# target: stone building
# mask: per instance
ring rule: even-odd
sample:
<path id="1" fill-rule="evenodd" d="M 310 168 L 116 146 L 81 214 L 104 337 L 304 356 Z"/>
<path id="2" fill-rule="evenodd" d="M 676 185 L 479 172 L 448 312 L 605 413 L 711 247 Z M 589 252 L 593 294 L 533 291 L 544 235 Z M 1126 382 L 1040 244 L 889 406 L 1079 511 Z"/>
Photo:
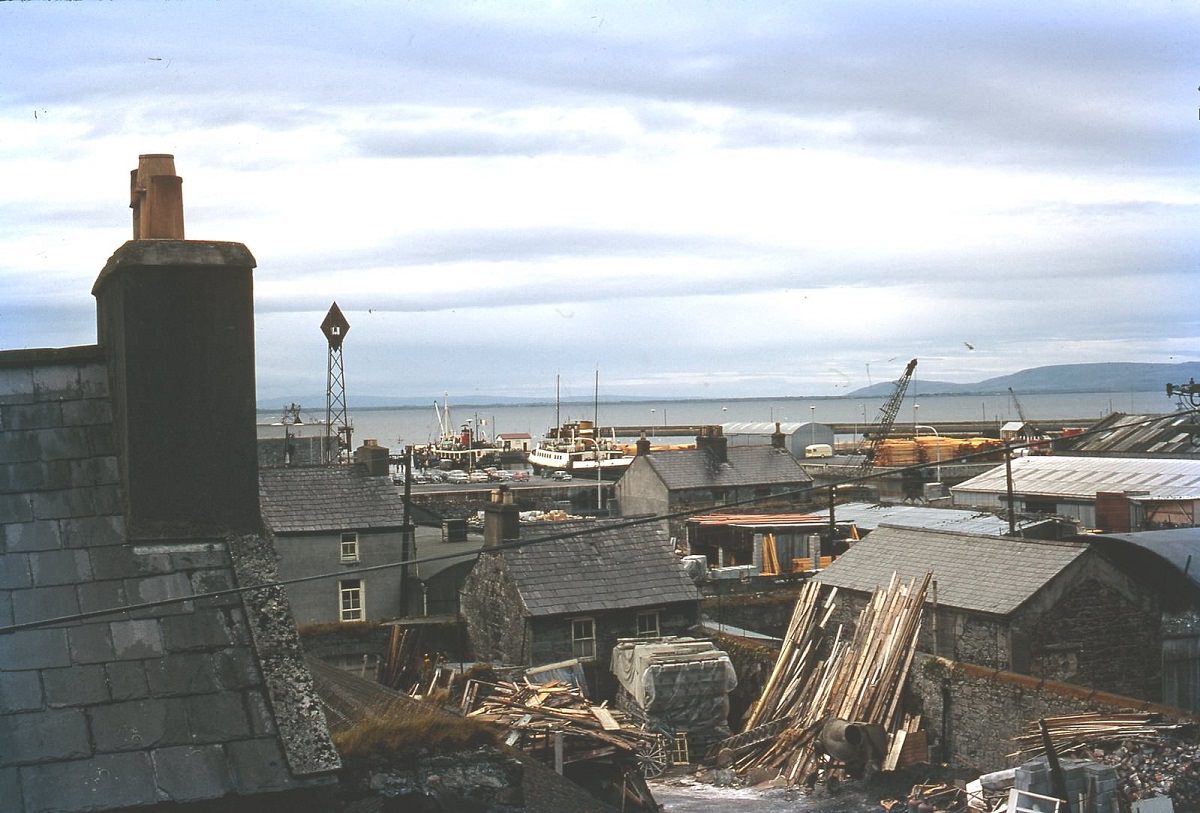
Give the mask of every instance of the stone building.
<path id="1" fill-rule="evenodd" d="M 260 531 L 255 438 L 252 276 L 255 260 L 243 244 L 184 240 L 179 182 L 170 156 L 142 156 L 132 179 L 134 238 L 115 251 L 96 282 L 98 345 L 0 352 L 0 704 L 0 797 L 5 811 L 88 811 L 193 802 L 221 799 L 222 810 L 261 809 L 285 793 L 296 811 L 320 809 L 312 789 L 331 784 L 339 766 L 285 599 L 279 587 L 250 588 L 274 578 L 274 549 Z"/>
<path id="2" fill-rule="evenodd" d="M 274 536 L 280 575 L 284 580 L 398 562 L 405 558 L 404 505 L 384 467 L 383 474 L 373 473 L 362 463 L 341 466 L 272 468 L 259 470 L 259 485 L 264 523 Z M 343 576 L 288 585 L 287 590 L 295 618 L 299 624 L 370 621 L 394 618 L 405 614 L 404 568 L 397 567 L 365 573 L 351 572 Z"/>
<path id="3" fill-rule="evenodd" d="M 1162 698 L 1160 608 L 1156 590 L 1129 577 L 1086 543 L 1040 541 L 895 527 L 883 525 L 813 578 L 838 590 L 838 620 L 851 626 L 872 592 L 896 574 L 902 580 L 919 579 L 930 571 L 937 586 L 932 586 L 917 648 L 922 652 L 962 662 L 1076 684 L 1153 701 Z"/>
<path id="4" fill-rule="evenodd" d="M 782 445 L 782 436 L 778 436 L 776 446 L 730 446 L 718 428 L 716 433 L 697 436 L 697 449 L 651 452 L 638 455 L 616 484 L 616 493 L 622 515 L 665 514 L 689 510 L 703 511 L 754 498 L 762 498 L 760 506 L 776 508 L 799 507 L 811 499 L 804 490 L 813 482 L 795 458 Z M 686 518 L 681 517 L 664 523 L 671 538 L 680 546 L 686 539 Z"/>
<path id="5" fill-rule="evenodd" d="M 699 621 L 699 594 L 657 524 L 628 526 L 607 521 L 541 523 L 537 528 L 521 527 L 514 504 L 494 500 L 485 514 L 485 545 L 464 586 L 461 610 L 476 659 L 515 665 L 540 665 L 578 657 L 601 697 L 611 696 L 616 687 L 608 668 L 610 654 L 618 639 L 684 634 Z"/>

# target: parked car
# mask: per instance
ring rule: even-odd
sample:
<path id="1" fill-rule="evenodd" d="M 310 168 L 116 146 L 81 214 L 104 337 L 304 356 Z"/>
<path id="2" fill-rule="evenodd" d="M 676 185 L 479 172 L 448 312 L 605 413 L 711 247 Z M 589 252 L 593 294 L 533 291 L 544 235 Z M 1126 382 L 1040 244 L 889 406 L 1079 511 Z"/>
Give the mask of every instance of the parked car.
<path id="1" fill-rule="evenodd" d="M 526 471 L 518 471 L 513 473 L 512 480 L 517 481 L 527 481 L 531 479 L 530 473 Z"/>
<path id="2" fill-rule="evenodd" d="M 457 484 L 461 484 L 470 482 L 470 477 L 465 471 L 459 470 L 450 470 L 446 476 L 446 482 Z"/>
<path id="3" fill-rule="evenodd" d="M 572 473 L 561 470 L 556 470 L 552 476 L 552 479 L 560 481 L 569 481 L 573 479 Z"/>
<path id="4" fill-rule="evenodd" d="M 476 470 L 469 473 L 469 482 L 476 483 L 488 482 L 490 478 L 486 471 Z"/>

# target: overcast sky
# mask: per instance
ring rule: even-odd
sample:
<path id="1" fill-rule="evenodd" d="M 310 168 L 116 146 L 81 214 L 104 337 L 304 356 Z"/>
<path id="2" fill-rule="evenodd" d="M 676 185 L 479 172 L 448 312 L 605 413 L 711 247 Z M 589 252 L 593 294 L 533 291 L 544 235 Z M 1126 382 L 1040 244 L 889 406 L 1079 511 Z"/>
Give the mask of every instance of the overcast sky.
<path id="1" fill-rule="evenodd" d="M 243 241 L 254 253 L 259 396 L 324 392 L 326 349 L 318 325 L 335 299 L 351 323 L 344 350 L 348 393 L 409 396 L 483 394 L 553 396 L 556 373 L 566 393 L 588 395 L 597 368 L 604 394 L 711 397 L 832 395 L 898 376 L 915 355 L 922 379 L 968 382 L 1044 364 L 1107 361 L 1175 362 L 1200 359 L 1197 281 L 1200 215 L 1200 5 L 1190 2 L 980 4 L 643 2 L 0 3 L 0 349 L 94 343 L 93 280 L 111 253 L 129 238 L 128 175 L 141 153 L 173 153 L 182 178 L 188 238 Z"/>

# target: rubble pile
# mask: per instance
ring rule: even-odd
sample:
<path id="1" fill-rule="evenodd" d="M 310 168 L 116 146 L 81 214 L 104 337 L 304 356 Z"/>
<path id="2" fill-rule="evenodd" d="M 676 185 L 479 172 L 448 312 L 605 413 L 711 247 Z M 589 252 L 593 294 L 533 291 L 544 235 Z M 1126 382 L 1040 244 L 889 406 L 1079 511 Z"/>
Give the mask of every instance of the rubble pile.
<path id="1" fill-rule="evenodd" d="M 1088 714 L 1045 719 L 1047 729 L 1055 751 L 1061 755 L 1068 754 L 1113 766 L 1119 778 L 1118 789 L 1124 799 L 1129 802 L 1168 795 L 1178 810 L 1200 810 L 1200 743 L 1195 724 L 1171 722 L 1156 714 L 1128 713 L 1112 715 Z M 1013 740 L 1019 749 L 1013 756 L 1025 759 L 1043 754 L 1040 731 L 1036 722 L 1028 725 L 1023 733 Z"/>
<path id="2" fill-rule="evenodd" d="M 834 734 L 853 733 L 860 740 L 857 768 L 893 770 L 900 761 L 907 733 L 918 731 L 920 721 L 900 712 L 899 701 L 916 645 L 930 574 L 920 582 L 901 583 L 894 575 L 887 588 L 877 590 L 859 616 L 853 638 L 844 638 L 842 629 L 827 629 L 835 604 L 836 590 L 820 602 L 820 585 L 810 581 L 800 594 L 774 670 L 748 717 L 745 731 L 719 744 L 718 758 L 742 773 L 786 780 L 787 784 L 812 784 L 821 774 L 826 782 L 841 781 L 853 759 L 831 756 L 829 730 L 840 721 L 850 724 Z"/>

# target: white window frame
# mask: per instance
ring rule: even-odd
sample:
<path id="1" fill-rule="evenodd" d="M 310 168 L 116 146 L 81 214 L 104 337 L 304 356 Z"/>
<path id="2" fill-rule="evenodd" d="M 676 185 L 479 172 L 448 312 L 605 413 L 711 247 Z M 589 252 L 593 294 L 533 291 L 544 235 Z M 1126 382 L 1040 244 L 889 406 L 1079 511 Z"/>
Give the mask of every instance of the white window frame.
<path id="1" fill-rule="evenodd" d="M 340 622 L 358 622 L 366 620 L 365 609 L 365 583 L 360 579 L 339 580 L 338 603 L 338 617 Z"/>
<path id="2" fill-rule="evenodd" d="M 339 554 L 340 552 L 340 561 L 344 563 L 356 563 L 360 561 L 359 536 L 357 532 L 343 532 L 340 537 Z"/>
<path id="3" fill-rule="evenodd" d="M 594 619 L 589 617 L 571 619 L 571 629 L 572 655 L 582 661 L 596 659 L 596 627 Z M 588 630 L 580 630 L 577 625 L 587 624 Z M 590 635 L 583 635 L 582 632 L 590 632 Z"/>
<path id="4" fill-rule="evenodd" d="M 658 610 L 638 612 L 636 622 L 636 637 L 643 638 L 656 638 L 661 636 L 660 627 L 660 614 Z M 653 620 L 652 631 L 649 625 L 646 625 L 646 629 L 643 629 L 643 619 L 649 618 Z"/>

